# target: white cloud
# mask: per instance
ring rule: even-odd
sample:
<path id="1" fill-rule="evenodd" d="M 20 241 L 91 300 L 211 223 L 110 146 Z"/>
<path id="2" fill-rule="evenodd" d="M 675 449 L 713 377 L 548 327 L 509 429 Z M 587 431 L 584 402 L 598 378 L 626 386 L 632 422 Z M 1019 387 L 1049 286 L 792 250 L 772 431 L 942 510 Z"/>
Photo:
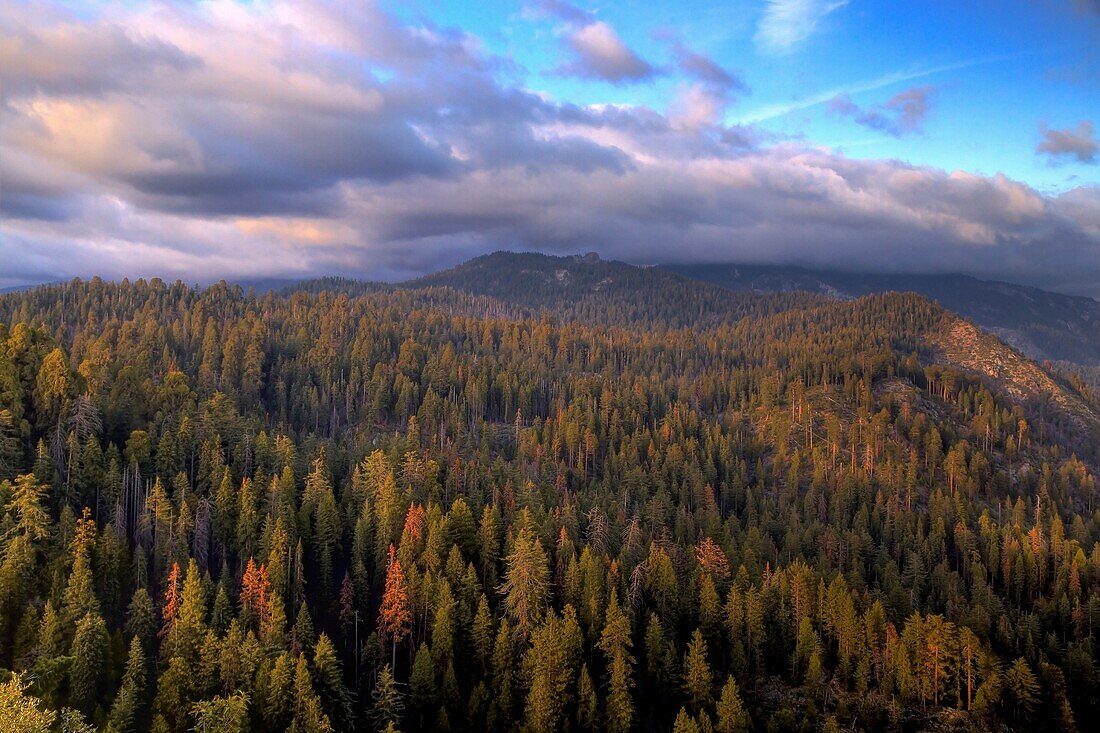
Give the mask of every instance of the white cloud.
<path id="1" fill-rule="evenodd" d="M 758 26 L 755 38 L 758 47 L 764 52 L 777 55 L 791 53 L 814 33 L 829 14 L 848 4 L 848 0 L 767 0 L 763 15 Z"/>
<path id="2" fill-rule="evenodd" d="M 658 71 L 626 45 L 611 26 L 601 21 L 595 21 L 573 29 L 568 36 L 568 43 L 574 54 L 575 58 L 558 69 L 563 74 L 600 79 L 614 83 L 645 80 L 654 76 Z"/>

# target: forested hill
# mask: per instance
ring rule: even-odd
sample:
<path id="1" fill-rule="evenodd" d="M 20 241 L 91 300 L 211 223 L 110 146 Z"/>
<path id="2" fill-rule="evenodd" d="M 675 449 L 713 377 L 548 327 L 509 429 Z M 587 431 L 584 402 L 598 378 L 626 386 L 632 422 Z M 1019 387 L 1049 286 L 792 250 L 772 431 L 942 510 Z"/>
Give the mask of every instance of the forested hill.
<path id="1" fill-rule="evenodd" d="M 1089 366 L 1100 365 L 1100 302 L 1088 297 L 1072 296 L 1005 282 L 988 281 L 957 274 L 881 274 L 826 271 L 791 266 L 719 264 L 662 264 L 661 269 L 736 291 L 769 292 L 804 291 L 846 298 L 891 291 L 918 293 L 993 332 L 1033 358 L 1066 361 Z"/>
<path id="2" fill-rule="evenodd" d="M 1100 302 L 1087 297 L 1071 296 L 1010 283 L 986 281 L 962 275 L 879 274 L 824 271 L 791 266 L 711 264 L 670 264 L 647 268 L 601 259 L 596 254 L 557 257 L 533 253 L 496 252 L 426 277 L 394 285 L 333 278 L 305 281 L 287 288 L 309 292 L 340 291 L 353 295 L 387 290 L 446 286 L 462 292 L 490 296 L 526 312 L 547 311 L 559 317 L 600 322 L 633 320 L 647 328 L 663 325 L 679 326 L 769 312 L 828 299 L 849 299 L 886 292 L 915 292 L 976 323 L 1035 360 L 1060 362 L 1064 371 L 1091 374 L 1100 363 Z"/>
<path id="3" fill-rule="evenodd" d="M 1095 399 L 919 295 L 894 293 L 844 301 L 803 294 L 758 296 L 700 287 L 678 277 L 642 297 L 629 284 L 649 270 L 581 260 L 560 261 L 524 280 L 489 274 L 399 287 L 336 282 L 257 296 L 223 284 L 204 289 L 154 282 L 75 282 L 0 297 L 0 668 L 0 723 L 31 731 L 349 730 L 716 731 L 1087 729 L 1100 711 L 1096 620 L 1100 621 L 1100 514 L 1096 494 Z M 572 279 L 570 261 L 597 270 L 588 280 Z"/>
<path id="4" fill-rule="evenodd" d="M 352 296 L 400 290 L 437 290 L 441 288 L 494 299 L 500 312 L 522 317 L 544 314 L 562 321 L 652 329 L 712 326 L 752 315 L 765 315 L 800 306 L 810 306 L 827 301 L 825 296 L 788 292 L 765 295 L 738 293 L 655 268 L 644 268 L 615 261 L 603 260 L 594 253 L 565 257 L 501 251 L 478 257 L 456 267 L 402 283 L 387 284 L 340 278 L 310 279 L 286 288 L 283 292 L 338 292 Z"/>

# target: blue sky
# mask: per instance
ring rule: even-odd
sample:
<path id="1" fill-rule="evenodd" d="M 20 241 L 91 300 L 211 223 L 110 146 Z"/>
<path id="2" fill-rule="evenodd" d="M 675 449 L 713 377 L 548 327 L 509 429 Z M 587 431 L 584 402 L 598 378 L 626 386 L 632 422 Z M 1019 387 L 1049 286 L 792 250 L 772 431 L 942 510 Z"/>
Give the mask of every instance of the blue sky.
<path id="1" fill-rule="evenodd" d="M 80 276 L 181 278 L 188 281 L 337 274 L 392 280 L 414 277 L 499 248 L 565 254 L 589 251 L 635 263 L 678 261 L 776 263 L 870 271 L 967 273 L 1100 297 L 1100 1 L 1050 0 L 954 3 L 851 0 L 741 0 L 686 3 L 656 2 L 301 0 L 161 0 L 79 3 L 62 0 L 11 0 L 0 12 L 0 287 Z"/>
<path id="2" fill-rule="evenodd" d="M 1072 159 L 1053 162 L 1035 152 L 1041 122 L 1056 128 L 1095 118 L 1100 107 L 1100 16 L 1091 18 L 1074 2 L 1002 0 L 995 2 L 896 2 L 803 3 L 808 7 L 836 5 L 804 38 L 778 50 L 757 37 L 769 4 L 755 0 L 720 2 L 604 2 L 578 5 L 613 27 L 621 39 L 643 58 L 669 71 L 644 82 L 618 85 L 557 74 L 566 29 L 558 18 L 536 6 L 496 0 L 480 3 L 424 0 L 391 5 L 402 16 L 460 28 L 478 36 L 493 52 L 514 60 L 524 84 L 561 100 L 585 104 L 607 103 L 640 104 L 664 108 L 685 79 L 675 69 L 670 37 L 737 73 L 749 87 L 726 112 L 727 123 L 754 123 L 774 134 L 842 150 L 851 157 L 890 158 L 989 175 L 999 172 L 1045 190 L 1061 190 L 1100 176 L 1095 167 Z M 858 125 L 850 119 L 829 112 L 829 104 L 812 100 L 849 90 L 853 102 L 864 107 L 882 103 L 906 87 L 932 86 L 929 112 L 919 131 L 899 137 Z"/>

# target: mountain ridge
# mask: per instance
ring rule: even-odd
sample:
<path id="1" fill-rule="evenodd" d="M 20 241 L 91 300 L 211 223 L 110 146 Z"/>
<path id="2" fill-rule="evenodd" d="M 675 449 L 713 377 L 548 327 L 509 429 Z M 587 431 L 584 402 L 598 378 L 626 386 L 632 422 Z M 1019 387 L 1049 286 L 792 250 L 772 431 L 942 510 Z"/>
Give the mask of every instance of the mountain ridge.
<path id="1" fill-rule="evenodd" d="M 957 274 L 881 274 L 819 270 L 796 266 L 729 264 L 670 264 L 657 265 L 663 269 L 736 291 L 771 292 L 797 290 L 820 293 L 836 298 L 853 298 L 877 292 L 910 291 L 923 295 L 990 331 L 1034 359 L 1072 362 L 1092 366 L 1100 364 L 1100 302 L 1086 296 L 1067 295 L 1030 286 Z"/>

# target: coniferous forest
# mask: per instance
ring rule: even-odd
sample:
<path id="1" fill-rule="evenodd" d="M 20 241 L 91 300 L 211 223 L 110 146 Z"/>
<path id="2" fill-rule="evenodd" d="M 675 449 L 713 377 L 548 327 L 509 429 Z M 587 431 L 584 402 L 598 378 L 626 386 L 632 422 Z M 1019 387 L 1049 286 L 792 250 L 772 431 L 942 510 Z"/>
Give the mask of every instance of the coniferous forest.
<path id="1" fill-rule="evenodd" d="M 1100 713 L 1100 507 L 1096 506 L 1096 394 L 1051 376 L 1058 398 L 1039 399 L 952 361 L 943 336 L 958 318 L 914 294 L 884 294 L 844 302 L 807 294 L 737 294 L 667 278 L 603 288 L 601 274 L 583 299 L 552 300 L 534 291 L 485 293 L 471 287 L 361 287 L 330 280 L 263 294 L 222 283 L 204 289 L 160 282 L 75 282 L 0 296 L 0 729 L 7 731 L 551 731 L 1004 731 L 1089 729 Z"/>

